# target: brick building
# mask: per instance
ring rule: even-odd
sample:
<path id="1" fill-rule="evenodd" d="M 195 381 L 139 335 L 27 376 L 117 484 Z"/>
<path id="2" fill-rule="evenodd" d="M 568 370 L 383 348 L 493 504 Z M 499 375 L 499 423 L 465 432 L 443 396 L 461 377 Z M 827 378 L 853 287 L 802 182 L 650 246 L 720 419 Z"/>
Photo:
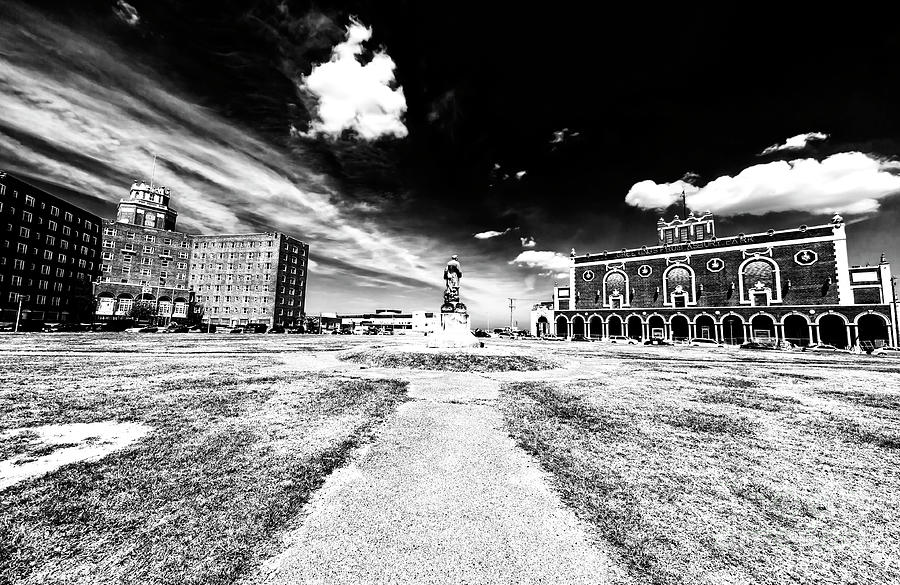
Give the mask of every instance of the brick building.
<path id="1" fill-rule="evenodd" d="M 213 324 L 228 325 L 264 324 L 269 325 L 294 325 L 302 323 L 305 312 L 305 300 L 309 245 L 280 232 L 233 235 L 209 235 L 193 236 L 190 263 L 190 284 L 197 293 L 196 302 L 203 307 L 204 318 Z"/>
<path id="2" fill-rule="evenodd" d="M 152 309 L 154 323 L 162 323 L 188 318 L 193 296 L 188 284 L 191 235 L 174 231 L 177 213 L 169 207 L 169 190 L 164 187 L 153 187 L 145 183 L 134 182 L 128 198 L 120 200 L 116 220 L 104 220 L 100 272 L 97 293 L 96 316 L 101 320 L 127 317 L 135 303 L 145 303 Z"/>
<path id="3" fill-rule="evenodd" d="M 74 321 L 91 318 L 92 306 L 91 283 L 99 272 L 101 221 L 99 217 L 48 193 L 9 173 L 0 172 L 0 247 L 0 321 L 9 322 L 15 321 L 21 299 L 22 320 L 41 322 Z"/>
<path id="4" fill-rule="evenodd" d="M 552 308 L 543 305 L 533 312 L 533 329 L 568 337 L 579 334 L 592 337 L 624 335 L 639 339 L 705 337 L 732 343 L 761 338 L 790 341 L 796 344 L 827 343 L 842 347 L 854 346 L 863 341 L 896 344 L 896 307 L 890 268 L 883 256 L 877 266 L 851 267 L 848 261 L 845 226 L 839 215 L 830 224 L 717 238 L 713 216 L 707 213 L 657 223 L 657 245 L 582 255 L 572 253 L 569 286 L 556 288 Z"/>
<path id="5" fill-rule="evenodd" d="M 164 187 L 135 182 L 127 199 L 120 200 L 116 220 L 104 220 L 100 278 L 97 288 L 97 318 L 101 320 L 126 318 L 136 303 L 147 303 L 157 324 L 188 320 L 194 314 L 214 324 L 237 325 L 256 323 L 269 325 L 301 323 L 304 316 L 309 245 L 282 233 L 266 233 L 227 235 L 195 235 L 176 231 L 177 212 L 170 207 L 170 191 Z"/>

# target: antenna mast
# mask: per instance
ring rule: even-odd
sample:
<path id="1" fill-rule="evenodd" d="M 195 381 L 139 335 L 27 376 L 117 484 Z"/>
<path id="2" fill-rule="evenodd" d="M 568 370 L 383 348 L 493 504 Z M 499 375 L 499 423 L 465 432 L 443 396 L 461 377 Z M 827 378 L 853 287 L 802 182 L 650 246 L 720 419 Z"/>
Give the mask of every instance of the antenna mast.
<path id="1" fill-rule="evenodd" d="M 153 162 L 151 174 L 150 187 L 151 191 L 152 191 L 154 183 L 155 175 L 155 171 L 157 159 L 157 155 L 158 154 L 154 153 L 153 158 Z"/>

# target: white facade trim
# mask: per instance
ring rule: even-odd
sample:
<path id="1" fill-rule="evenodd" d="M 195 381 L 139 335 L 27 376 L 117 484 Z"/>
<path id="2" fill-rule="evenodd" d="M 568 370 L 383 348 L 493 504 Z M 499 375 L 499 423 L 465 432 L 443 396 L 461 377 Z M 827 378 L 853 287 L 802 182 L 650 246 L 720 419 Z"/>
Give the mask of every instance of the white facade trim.
<path id="1" fill-rule="evenodd" d="M 846 232 L 844 223 L 834 227 L 835 236 L 834 241 L 836 272 L 836 280 L 838 288 L 838 297 L 840 305 L 850 305 L 854 304 L 850 280 L 850 270 L 846 240 Z"/>

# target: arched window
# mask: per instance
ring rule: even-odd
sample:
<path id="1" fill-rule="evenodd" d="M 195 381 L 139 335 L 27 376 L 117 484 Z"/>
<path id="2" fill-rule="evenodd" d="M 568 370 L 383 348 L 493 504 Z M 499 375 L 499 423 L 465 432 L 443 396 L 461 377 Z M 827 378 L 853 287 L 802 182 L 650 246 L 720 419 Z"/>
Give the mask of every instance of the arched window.
<path id="1" fill-rule="evenodd" d="M 760 306 L 767 305 L 774 301 L 781 302 L 780 281 L 780 274 L 776 263 L 770 259 L 762 258 L 751 258 L 742 263 L 740 270 L 741 298 L 742 302 L 748 302 L 753 305 Z"/>
<path id="2" fill-rule="evenodd" d="M 665 294 L 666 303 L 676 307 L 682 307 L 695 303 L 694 292 L 694 276 L 693 272 L 689 267 L 682 265 L 676 265 L 667 269 L 664 276 Z"/>
<path id="3" fill-rule="evenodd" d="M 626 275 L 622 272 L 618 270 L 614 270 L 607 273 L 603 282 L 605 305 L 614 308 L 619 308 L 623 306 L 627 306 L 629 302 L 628 297 L 628 280 Z"/>

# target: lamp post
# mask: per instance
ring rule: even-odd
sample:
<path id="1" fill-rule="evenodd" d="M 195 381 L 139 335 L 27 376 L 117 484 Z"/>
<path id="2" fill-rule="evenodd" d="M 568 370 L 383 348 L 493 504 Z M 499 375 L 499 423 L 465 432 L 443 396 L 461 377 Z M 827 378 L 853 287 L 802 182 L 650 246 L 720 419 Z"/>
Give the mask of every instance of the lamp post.
<path id="1" fill-rule="evenodd" d="M 895 346 L 900 345 L 900 341 L 898 341 L 898 324 L 900 324 L 900 317 L 897 313 L 897 304 L 898 302 L 896 288 L 897 276 L 891 276 L 892 292 L 893 318 L 893 330 L 894 344 Z"/>

